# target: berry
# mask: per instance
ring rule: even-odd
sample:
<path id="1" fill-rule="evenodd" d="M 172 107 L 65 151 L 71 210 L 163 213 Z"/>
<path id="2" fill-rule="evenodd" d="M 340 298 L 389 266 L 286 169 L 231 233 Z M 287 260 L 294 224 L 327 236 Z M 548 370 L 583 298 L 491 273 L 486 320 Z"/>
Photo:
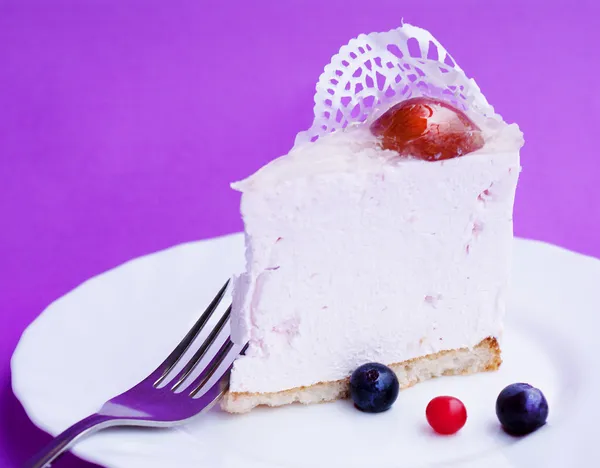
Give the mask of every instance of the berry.
<path id="1" fill-rule="evenodd" d="M 387 111 L 372 124 L 371 131 L 374 135 L 381 137 L 381 146 L 385 149 L 396 151 L 402 156 L 410 156 L 429 161 L 443 160 L 461 156 L 477 150 L 483 147 L 484 141 L 481 131 L 477 125 L 462 111 L 441 100 L 424 97 L 417 97 L 402 102 L 394 106 Z"/>
<path id="2" fill-rule="evenodd" d="M 426 411 L 426 417 L 429 424 L 438 434 L 449 435 L 456 433 L 465 425 L 467 418 L 467 412 L 463 403 L 457 398 L 449 396 L 440 396 L 431 400 L 427 406 Z"/>
<path id="3" fill-rule="evenodd" d="M 497 399 L 496 406 L 496 413 L 499 420 L 507 433 L 514 435 L 526 435 L 536 430 L 545 424 L 548 416 L 548 403 L 542 392 L 538 389 L 526 383 L 515 383 L 504 388 L 500 393 Z"/>
<path id="4" fill-rule="evenodd" d="M 399 392 L 399 382 L 393 370 L 383 364 L 375 363 L 367 363 L 357 368 L 352 374 L 350 380 L 350 395 L 356 407 L 364 412 L 377 413 L 388 410 L 396 400 Z"/>

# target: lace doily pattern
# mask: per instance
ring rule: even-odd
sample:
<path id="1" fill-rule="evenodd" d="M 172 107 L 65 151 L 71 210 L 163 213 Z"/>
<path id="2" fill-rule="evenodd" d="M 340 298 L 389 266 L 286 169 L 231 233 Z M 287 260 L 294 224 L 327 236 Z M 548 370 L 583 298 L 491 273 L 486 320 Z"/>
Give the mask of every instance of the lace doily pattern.
<path id="1" fill-rule="evenodd" d="M 445 100 L 473 115 L 495 117 L 494 111 L 481 92 L 474 80 L 468 78 L 446 50 L 428 31 L 404 23 L 400 28 L 386 32 L 360 35 L 341 48 L 326 67 L 317 84 L 316 88 L 313 125 L 306 131 L 299 133 L 296 138 L 296 145 L 316 140 L 323 135 L 345 128 L 352 123 L 373 120 L 392 105 L 408 98 L 419 96 L 437 97 Z"/>

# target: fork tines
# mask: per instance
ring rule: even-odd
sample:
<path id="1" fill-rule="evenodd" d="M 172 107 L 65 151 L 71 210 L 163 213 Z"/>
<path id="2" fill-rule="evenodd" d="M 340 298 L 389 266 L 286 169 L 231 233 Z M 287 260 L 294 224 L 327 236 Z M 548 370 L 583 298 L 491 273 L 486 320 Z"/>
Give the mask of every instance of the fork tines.
<path id="1" fill-rule="evenodd" d="M 155 372 L 158 377 L 152 386 L 157 387 L 162 384 L 182 360 L 182 358 L 191 347 L 196 339 L 204 329 L 222 301 L 230 282 L 229 279 L 220 290 L 197 321 L 181 341 Z M 197 350 L 173 380 L 174 384 L 169 384 L 173 391 L 180 389 L 211 348 L 226 325 L 231 313 L 231 306 L 229 306 Z M 214 374 L 234 346 L 229 337 L 209 364 L 194 381 L 191 386 L 191 396 L 195 396 Z"/>

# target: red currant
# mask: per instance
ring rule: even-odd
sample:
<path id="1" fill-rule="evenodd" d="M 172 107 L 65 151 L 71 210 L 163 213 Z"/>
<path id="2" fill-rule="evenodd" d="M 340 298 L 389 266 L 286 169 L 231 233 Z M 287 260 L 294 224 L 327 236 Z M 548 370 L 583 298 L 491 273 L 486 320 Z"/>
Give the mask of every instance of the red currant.
<path id="1" fill-rule="evenodd" d="M 467 418 L 467 412 L 463 403 L 457 398 L 449 396 L 440 396 L 431 400 L 427 406 L 426 411 L 426 418 L 431 427 L 439 434 L 448 435 L 456 433 L 465 425 Z"/>
<path id="2" fill-rule="evenodd" d="M 431 161 L 443 160 L 461 156 L 477 150 L 483 147 L 484 141 L 480 128 L 462 111 L 441 100 L 424 97 L 416 97 L 399 103 L 388 110 L 371 125 L 371 132 L 381 138 L 381 146 L 385 149 L 396 151 L 402 156 L 416 158 Z"/>

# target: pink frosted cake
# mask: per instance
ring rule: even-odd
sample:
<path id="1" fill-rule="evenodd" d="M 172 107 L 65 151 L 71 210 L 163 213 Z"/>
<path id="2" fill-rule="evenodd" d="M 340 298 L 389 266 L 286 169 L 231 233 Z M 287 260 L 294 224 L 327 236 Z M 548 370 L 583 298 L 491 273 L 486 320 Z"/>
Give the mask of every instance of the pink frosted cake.
<path id="1" fill-rule="evenodd" d="M 245 412 L 258 405 L 278 406 L 294 402 L 315 403 L 347 397 L 349 374 L 364 362 L 375 361 L 389 365 L 396 373 L 402 389 L 433 377 L 495 370 L 501 365 L 500 346 L 512 253 L 512 210 L 520 166 L 519 151 L 524 141 L 517 126 L 506 124 L 438 42 L 426 31 L 406 24 L 394 31 L 359 36 L 342 49 L 326 68 L 317 86 L 315 122 L 309 131 L 299 134 L 292 150 L 233 187 L 242 192 L 241 210 L 246 233 L 246 270 L 234 279 L 232 333 L 235 343 L 250 343 L 246 353 L 234 362 L 229 391 L 221 405 L 228 412 Z"/>

